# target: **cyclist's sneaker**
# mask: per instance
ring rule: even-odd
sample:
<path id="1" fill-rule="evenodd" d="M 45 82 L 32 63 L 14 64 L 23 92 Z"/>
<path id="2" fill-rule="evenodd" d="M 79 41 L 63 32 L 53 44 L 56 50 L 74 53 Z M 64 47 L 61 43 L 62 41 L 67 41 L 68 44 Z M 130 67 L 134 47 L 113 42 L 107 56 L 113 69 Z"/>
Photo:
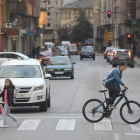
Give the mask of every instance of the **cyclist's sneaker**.
<path id="1" fill-rule="evenodd" d="M 110 109 L 114 109 L 116 107 L 112 105 L 109 105 L 108 108 Z"/>

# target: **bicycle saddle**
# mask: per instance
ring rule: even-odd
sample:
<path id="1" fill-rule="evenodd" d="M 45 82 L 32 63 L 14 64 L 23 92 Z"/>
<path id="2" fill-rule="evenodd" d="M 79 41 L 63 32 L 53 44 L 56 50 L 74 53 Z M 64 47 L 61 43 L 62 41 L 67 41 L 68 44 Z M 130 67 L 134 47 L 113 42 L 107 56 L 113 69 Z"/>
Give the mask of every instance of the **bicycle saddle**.
<path id="1" fill-rule="evenodd" d="M 103 93 L 109 90 L 99 90 L 99 92 Z"/>

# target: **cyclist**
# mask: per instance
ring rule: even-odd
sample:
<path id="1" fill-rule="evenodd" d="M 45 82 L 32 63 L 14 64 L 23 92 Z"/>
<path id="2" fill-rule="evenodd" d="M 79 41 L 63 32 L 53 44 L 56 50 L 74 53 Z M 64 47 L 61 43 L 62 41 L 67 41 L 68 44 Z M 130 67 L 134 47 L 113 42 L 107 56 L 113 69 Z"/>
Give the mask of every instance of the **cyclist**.
<path id="1" fill-rule="evenodd" d="M 125 85 L 121 80 L 122 76 L 122 72 L 126 70 L 127 64 L 127 62 L 123 61 L 122 60 L 119 64 L 119 67 L 111 72 L 112 73 L 108 76 L 107 81 L 105 85 L 105 87 L 109 90 L 109 94 L 110 98 L 112 98 L 109 103 L 109 108 L 114 109 L 112 108 L 116 108 L 114 106 L 114 102 L 117 97 L 118 97 L 121 90 L 120 84 L 121 85 L 126 89 L 128 89 L 127 85 L 126 87 Z"/>

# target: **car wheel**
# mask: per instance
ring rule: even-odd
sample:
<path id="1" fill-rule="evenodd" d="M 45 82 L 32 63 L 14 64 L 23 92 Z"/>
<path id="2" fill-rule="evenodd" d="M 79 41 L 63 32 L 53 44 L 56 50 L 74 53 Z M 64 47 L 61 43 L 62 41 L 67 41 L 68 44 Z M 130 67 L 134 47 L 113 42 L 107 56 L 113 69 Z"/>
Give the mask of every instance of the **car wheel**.
<path id="1" fill-rule="evenodd" d="M 75 54 L 78 55 L 78 53 Z"/>
<path id="2" fill-rule="evenodd" d="M 111 60 L 110 63 L 111 64 L 112 64 Z"/>
<path id="3" fill-rule="evenodd" d="M 108 62 L 109 62 L 108 58 L 107 61 Z"/>
<path id="4" fill-rule="evenodd" d="M 93 56 L 93 60 L 95 60 L 95 56 Z"/>
<path id="5" fill-rule="evenodd" d="M 116 65 L 114 64 L 112 64 L 112 67 L 116 67 Z"/>
<path id="6" fill-rule="evenodd" d="M 104 55 L 104 59 L 107 59 L 105 57 Z"/>
<path id="7" fill-rule="evenodd" d="M 82 56 L 80 56 L 80 60 L 82 60 Z"/>
<path id="8" fill-rule="evenodd" d="M 71 79 L 74 79 L 74 73 L 72 73 Z"/>
<path id="9" fill-rule="evenodd" d="M 47 101 L 47 97 L 46 95 L 46 99 L 39 107 L 41 112 L 42 111 L 44 111 L 42 112 L 47 111 L 48 105 Z"/>
<path id="10" fill-rule="evenodd" d="M 47 105 L 50 109 L 51 104 L 51 100 L 50 89 L 49 90 L 49 98 L 47 102 L 48 105 Z"/>
<path id="11" fill-rule="evenodd" d="M 130 68 L 134 68 L 135 66 L 136 65 L 131 65 Z"/>

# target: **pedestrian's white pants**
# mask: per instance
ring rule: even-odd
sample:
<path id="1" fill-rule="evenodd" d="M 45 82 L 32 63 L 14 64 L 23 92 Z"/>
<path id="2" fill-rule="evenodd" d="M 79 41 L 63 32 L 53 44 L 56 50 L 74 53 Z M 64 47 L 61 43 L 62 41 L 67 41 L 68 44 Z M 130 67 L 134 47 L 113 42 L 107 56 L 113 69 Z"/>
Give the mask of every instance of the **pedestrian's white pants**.
<path id="1" fill-rule="evenodd" d="M 8 105 L 9 104 L 5 103 L 3 111 L 2 115 L 3 113 L 3 122 L 6 126 L 7 124 L 7 117 L 10 117 L 13 121 L 17 122 L 17 118 L 13 115 L 10 113 L 10 109 L 8 109 Z"/>

